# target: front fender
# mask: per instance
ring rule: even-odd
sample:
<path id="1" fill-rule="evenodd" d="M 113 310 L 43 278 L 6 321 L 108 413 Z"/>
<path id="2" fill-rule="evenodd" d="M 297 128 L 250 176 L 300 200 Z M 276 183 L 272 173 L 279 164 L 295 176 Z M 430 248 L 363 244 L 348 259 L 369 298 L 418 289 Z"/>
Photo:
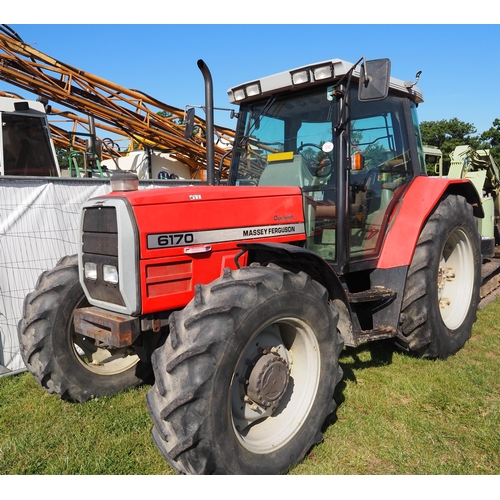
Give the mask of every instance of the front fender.
<path id="1" fill-rule="evenodd" d="M 247 264 L 254 262 L 258 262 L 264 265 L 270 262 L 279 262 L 279 265 L 299 271 L 302 271 L 308 274 L 326 288 L 329 294 L 330 300 L 339 299 L 343 301 L 350 311 L 349 303 L 346 292 L 338 276 L 331 266 L 315 252 L 295 245 L 276 243 L 249 243 L 237 245 L 244 251 L 248 251 L 248 259 Z"/>

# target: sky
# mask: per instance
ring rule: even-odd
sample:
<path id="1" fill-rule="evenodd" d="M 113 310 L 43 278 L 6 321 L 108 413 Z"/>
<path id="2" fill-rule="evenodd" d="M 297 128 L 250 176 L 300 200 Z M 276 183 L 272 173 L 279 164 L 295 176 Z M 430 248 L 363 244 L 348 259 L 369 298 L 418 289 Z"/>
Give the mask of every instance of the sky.
<path id="1" fill-rule="evenodd" d="M 67 11 L 65 2 L 45 10 L 38 15 L 7 12 L 4 18 L 26 43 L 50 56 L 119 85 L 140 90 L 172 106 L 183 109 L 187 104 L 204 105 L 204 81 L 196 61 L 203 59 L 212 74 L 215 107 L 231 108 L 227 98 L 228 88 L 251 80 L 311 63 L 337 58 L 355 63 L 363 56 L 367 59 L 390 58 L 391 75 L 402 80 L 414 80 L 416 73 L 422 71 L 418 85 L 423 92 L 425 101 L 418 109 L 420 122 L 456 118 L 474 125 L 478 134 L 490 128 L 494 120 L 500 117 L 500 67 L 498 54 L 500 50 L 500 24 L 464 24 L 470 22 L 500 21 L 500 15 L 488 12 L 488 3 L 474 2 L 475 9 L 462 18 L 431 11 L 433 3 L 419 2 L 419 12 L 399 16 L 399 20 L 429 22 L 434 24 L 401 24 L 396 16 L 379 16 L 385 3 L 370 3 L 362 16 L 363 1 L 336 8 L 334 3 L 309 1 L 304 11 L 288 18 L 279 13 L 283 6 L 291 6 L 289 2 L 278 1 L 274 3 L 257 1 L 243 4 L 257 6 L 252 13 L 239 12 L 245 7 L 240 3 L 230 8 L 224 3 L 224 11 L 218 10 L 216 2 L 192 2 L 167 14 L 163 5 L 145 1 L 141 10 L 123 7 L 123 3 L 103 1 L 99 3 L 85 3 L 81 15 L 55 15 Z M 235 128 L 236 120 L 230 120 L 228 112 L 215 111 L 215 124 Z M 10 90 L 29 98 L 34 98 L 19 89 L 0 81 L 0 90 Z M 335 24 L 342 16 L 342 20 L 361 24 Z M 204 119 L 203 110 L 196 113 Z"/>

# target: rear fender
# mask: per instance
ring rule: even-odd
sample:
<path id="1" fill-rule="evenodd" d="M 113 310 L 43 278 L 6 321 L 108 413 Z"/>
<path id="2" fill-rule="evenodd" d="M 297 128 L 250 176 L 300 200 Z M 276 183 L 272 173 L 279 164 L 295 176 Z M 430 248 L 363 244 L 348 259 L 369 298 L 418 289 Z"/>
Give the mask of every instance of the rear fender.
<path id="1" fill-rule="evenodd" d="M 409 187 L 391 215 L 389 225 L 378 263 L 376 268 L 387 269 L 403 266 L 409 266 L 413 257 L 414 250 L 423 227 L 428 218 L 443 196 L 450 194 L 460 195 L 464 196 L 473 209 L 474 216 L 478 218 L 484 217 L 480 196 L 472 183 L 465 179 L 449 179 L 433 177 L 421 176 L 415 179 Z"/>

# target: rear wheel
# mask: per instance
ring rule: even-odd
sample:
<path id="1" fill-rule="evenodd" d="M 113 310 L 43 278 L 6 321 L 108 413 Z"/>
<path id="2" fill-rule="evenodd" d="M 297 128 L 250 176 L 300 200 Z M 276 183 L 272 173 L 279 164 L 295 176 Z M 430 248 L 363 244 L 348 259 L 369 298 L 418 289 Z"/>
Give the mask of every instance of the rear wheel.
<path id="1" fill-rule="evenodd" d="M 462 196 L 448 195 L 439 204 L 427 222 L 419 238 L 408 274 L 403 300 L 400 321 L 401 332 L 398 339 L 399 344 L 420 356 L 428 358 L 444 358 L 458 351 L 470 337 L 472 326 L 476 318 L 481 276 L 481 254 L 477 225 L 470 206 Z"/>
<path id="2" fill-rule="evenodd" d="M 153 436 L 160 451 L 178 472 L 192 474 L 274 474 L 286 472 L 289 467 L 303 458 L 310 448 L 322 439 L 321 428 L 326 418 L 335 408 L 333 392 L 342 375 L 338 360 L 342 345 L 337 329 L 338 316 L 329 304 L 326 290 L 304 273 L 293 274 L 280 268 L 251 266 L 237 271 L 225 270 L 223 277 L 206 286 L 198 286 L 193 300 L 184 310 L 173 315 L 170 335 L 165 344 L 153 353 L 155 384 L 147 396 L 148 407 L 154 422 Z"/>
<path id="3" fill-rule="evenodd" d="M 42 387 L 50 393 L 55 393 L 62 399 L 83 402 L 93 397 L 116 393 L 122 390 L 139 384 L 152 377 L 152 368 L 150 364 L 141 361 L 132 346 L 120 349 L 102 346 L 96 346 L 94 340 L 75 333 L 73 325 L 73 315 L 76 308 L 88 306 L 83 290 L 79 282 L 77 256 L 69 256 L 60 260 L 54 269 L 43 273 L 38 280 L 35 290 L 25 298 L 23 316 L 18 326 L 18 333 L 22 357 L 27 367 Z"/>

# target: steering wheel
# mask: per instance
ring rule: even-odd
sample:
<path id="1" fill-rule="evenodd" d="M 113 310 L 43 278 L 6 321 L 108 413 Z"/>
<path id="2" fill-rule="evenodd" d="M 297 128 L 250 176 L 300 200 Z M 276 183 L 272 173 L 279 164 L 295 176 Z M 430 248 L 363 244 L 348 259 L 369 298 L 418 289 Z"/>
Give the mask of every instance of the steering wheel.
<path id="1" fill-rule="evenodd" d="M 304 143 L 296 150 L 300 153 L 304 148 L 309 147 L 313 147 L 319 149 L 325 156 L 320 158 L 319 159 L 317 155 L 315 159 L 308 159 L 304 157 L 305 164 L 310 173 L 314 176 L 322 178 L 326 177 L 330 175 L 332 171 L 334 162 L 331 154 L 324 152 L 322 148 L 316 144 L 310 143 Z"/>

